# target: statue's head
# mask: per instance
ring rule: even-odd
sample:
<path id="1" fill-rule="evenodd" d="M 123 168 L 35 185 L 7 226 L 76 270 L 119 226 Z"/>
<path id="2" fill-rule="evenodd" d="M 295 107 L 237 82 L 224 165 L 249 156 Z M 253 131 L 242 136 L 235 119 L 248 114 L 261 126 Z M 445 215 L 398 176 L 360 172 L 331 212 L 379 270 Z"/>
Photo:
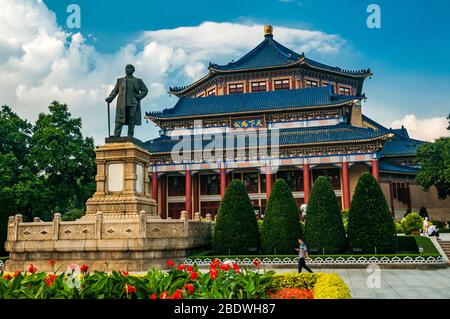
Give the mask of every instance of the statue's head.
<path id="1" fill-rule="evenodd" d="M 126 64 L 125 71 L 126 75 L 132 75 L 135 71 L 135 67 L 133 65 L 129 64 L 127 66 Z"/>

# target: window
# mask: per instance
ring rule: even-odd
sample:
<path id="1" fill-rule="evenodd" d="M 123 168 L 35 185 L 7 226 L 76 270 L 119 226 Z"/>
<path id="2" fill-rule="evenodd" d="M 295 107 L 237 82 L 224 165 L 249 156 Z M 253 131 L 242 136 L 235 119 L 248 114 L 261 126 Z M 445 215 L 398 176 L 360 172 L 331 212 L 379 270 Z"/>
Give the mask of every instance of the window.
<path id="1" fill-rule="evenodd" d="M 185 210 L 186 208 L 186 206 L 184 202 L 182 203 L 169 203 L 168 206 L 168 217 L 170 217 L 173 219 L 179 219 L 181 215 L 181 211 Z"/>
<path id="2" fill-rule="evenodd" d="M 219 175 L 200 175 L 200 191 L 201 195 L 216 195 L 220 194 L 220 186 L 219 179 L 220 181 Z"/>
<path id="3" fill-rule="evenodd" d="M 217 211 L 220 205 L 220 202 L 218 201 L 202 201 L 201 204 L 201 215 L 204 219 L 205 218 L 207 214 L 211 214 L 211 218 L 214 219 L 217 213 Z"/>
<path id="4" fill-rule="evenodd" d="M 341 95 L 351 95 L 351 91 L 350 88 L 346 87 L 340 87 L 340 89 L 339 90 Z"/>
<path id="5" fill-rule="evenodd" d="M 303 172 L 299 170 L 297 171 L 281 171 L 277 173 L 277 178 L 284 179 L 289 186 L 292 192 L 293 191 L 303 191 L 304 187 L 303 180 Z"/>
<path id="6" fill-rule="evenodd" d="M 279 90 L 288 89 L 290 88 L 289 83 L 290 83 L 288 79 L 284 79 L 286 80 L 275 80 L 274 82 L 275 86 L 275 90 Z"/>
<path id="7" fill-rule="evenodd" d="M 168 179 L 168 196 L 185 196 L 186 192 L 185 187 L 185 176 L 169 176 Z"/>
<path id="8" fill-rule="evenodd" d="M 336 169 L 332 168 L 334 169 L 314 169 L 312 170 L 313 174 L 313 181 L 315 181 L 319 176 L 323 176 L 327 177 L 331 184 L 334 190 L 338 190 L 341 188 L 340 177 L 340 169 Z"/>
<path id="9" fill-rule="evenodd" d="M 248 193 L 258 193 L 258 173 L 244 173 L 243 176 L 243 182 Z"/>
<path id="10" fill-rule="evenodd" d="M 252 92 L 257 92 L 266 91 L 266 82 L 264 81 L 262 82 L 255 82 L 251 83 L 251 88 Z"/>
<path id="11" fill-rule="evenodd" d="M 306 80 L 306 86 L 307 88 L 318 87 L 318 82 L 316 81 L 310 80 Z"/>
<path id="12" fill-rule="evenodd" d="M 207 94 L 209 96 L 215 96 L 216 94 L 216 89 L 215 88 L 210 90 L 209 90 Z"/>
<path id="13" fill-rule="evenodd" d="M 244 91 L 244 85 L 241 83 L 237 83 L 239 84 L 230 84 L 229 87 L 229 93 L 232 94 L 236 94 L 243 93 Z"/>

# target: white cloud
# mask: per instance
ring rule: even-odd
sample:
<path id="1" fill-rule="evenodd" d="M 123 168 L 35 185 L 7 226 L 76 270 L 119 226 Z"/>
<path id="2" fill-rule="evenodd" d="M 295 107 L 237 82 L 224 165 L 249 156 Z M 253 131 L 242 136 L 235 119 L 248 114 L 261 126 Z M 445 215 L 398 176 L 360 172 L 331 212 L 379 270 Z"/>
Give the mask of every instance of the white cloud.
<path id="1" fill-rule="evenodd" d="M 8 104 L 21 116 L 34 121 L 39 113 L 45 111 L 52 100 L 58 100 L 68 104 L 72 115 L 82 118 L 85 135 L 94 136 L 96 143 L 101 143 L 107 129 L 105 104 L 104 99 L 112 88 L 116 77 L 122 76 L 125 64 L 132 63 L 137 67 L 136 76 L 142 78 L 149 88 L 149 95 L 143 102 L 143 111 L 172 107 L 176 101 L 175 97 L 169 98 L 166 93 L 168 87 L 188 84 L 206 73 L 208 62 L 225 63 L 238 58 L 262 41 L 262 25 L 254 24 L 225 23 L 205 22 L 197 26 L 153 31 L 143 31 L 138 39 L 127 44 L 113 53 L 108 54 L 99 52 L 94 46 L 87 43 L 82 33 L 69 34 L 57 25 L 55 14 L 48 9 L 42 0 L 0 0 L 0 22 L 0 104 Z M 312 31 L 274 26 L 275 39 L 298 52 L 303 52 L 329 55 L 339 52 L 347 42 L 337 35 L 326 34 L 318 31 Z M 156 127 L 145 123 L 137 131 L 137 137 L 147 140 L 156 136 Z"/>
<path id="2" fill-rule="evenodd" d="M 448 124 L 448 120 L 444 117 L 437 117 L 431 118 L 419 119 L 413 114 L 408 114 L 403 118 L 399 120 L 392 122 L 391 127 L 394 128 L 401 128 L 402 124 L 408 131 L 410 137 L 415 139 L 427 141 L 433 141 L 439 137 L 443 137 L 450 136 L 450 132 L 447 130 Z"/>

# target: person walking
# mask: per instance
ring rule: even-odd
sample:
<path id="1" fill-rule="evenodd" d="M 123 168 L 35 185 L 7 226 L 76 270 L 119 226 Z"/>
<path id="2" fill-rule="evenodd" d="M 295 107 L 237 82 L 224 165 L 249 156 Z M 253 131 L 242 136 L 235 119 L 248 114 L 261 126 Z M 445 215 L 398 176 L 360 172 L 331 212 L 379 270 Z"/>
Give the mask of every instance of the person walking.
<path id="1" fill-rule="evenodd" d="M 298 272 L 299 273 L 301 273 L 303 268 L 307 270 L 307 271 L 311 273 L 313 272 L 306 264 L 305 260 L 308 256 L 308 251 L 306 243 L 301 239 L 298 239 L 299 246 L 300 247 L 295 249 L 299 252 Z"/>

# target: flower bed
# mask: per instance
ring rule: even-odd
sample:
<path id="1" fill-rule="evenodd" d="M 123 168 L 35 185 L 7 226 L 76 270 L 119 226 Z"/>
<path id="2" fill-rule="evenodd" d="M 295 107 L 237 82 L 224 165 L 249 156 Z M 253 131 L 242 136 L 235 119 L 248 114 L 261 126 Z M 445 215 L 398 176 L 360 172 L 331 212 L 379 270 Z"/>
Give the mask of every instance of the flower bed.
<path id="1" fill-rule="evenodd" d="M 260 265 L 257 259 L 253 263 L 254 269 L 240 269 L 236 263 L 229 262 L 221 263 L 218 259 L 211 262 L 208 271 L 201 272 L 196 265 L 177 265 L 168 260 L 169 271 L 162 271 L 153 269 L 142 275 L 131 275 L 126 272 L 114 272 L 110 274 L 102 272 L 96 272 L 90 273 L 87 265 L 71 265 L 66 273 L 50 273 L 40 272 L 31 264 L 27 273 L 0 273 L 0 299 L 14 299 L 18 298 L 39 299 L 197 299 L 263 299 L 272 298 L 276 299 L 351 298 L 347 288 L 340 277 L 334 274 L 276 274 L 272 271 L 256 271 Z"/>

